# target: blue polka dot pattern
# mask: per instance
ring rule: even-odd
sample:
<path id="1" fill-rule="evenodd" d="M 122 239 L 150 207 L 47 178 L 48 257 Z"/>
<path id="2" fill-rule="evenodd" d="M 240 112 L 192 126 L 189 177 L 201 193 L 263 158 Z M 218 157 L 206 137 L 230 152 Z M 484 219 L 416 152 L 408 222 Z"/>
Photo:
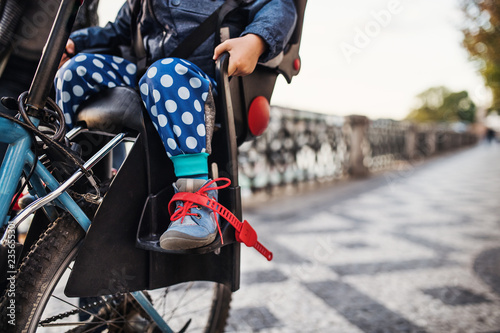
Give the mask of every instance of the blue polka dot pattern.
<path id="1" fill-rule="evenodd" d="M 214 82 L 195 65 L 187 61 L 176 58 L 166 58 L 153 63 L 139 82 L 140 93 L 155 127 L 158 131 L 169 156 L 176 156 L 180 154 L 202 153 L 206 151 L 205 122 L 204 106 L 207 94 Z"/>
<path id="2" fill-rule="evenodd" d="M 56 102 L 63 111 L 65 115 L 65 121 L 69 128 L 73 128 L 73 121 L 76 111 L 81 103 L 87 99 L 93 94 L 105 88 L 110 88 L 118 86 L 129 86 L 136 83 L 136 66 L 132 63 L 122 58 L 108 55 L 90 54 L 80 53 L 65 63 L 57 73 L 55 80 L 56 94 Z"/>
<path id="3" fill-rule="evenodd" d="M 139 81 L 139 90 L 145 106 L 155 127 L 159 133 L 169 157 L 183 154 L 206 153 L 206 135 L 204 106 L 210 90 L 215 86 L 215 82 L 194 64 L 178 58 L 167 58 L 154 62 Z M 103 89 L 118 86 L 135 86 L 136 78 L 136 66 L 126 60 L 114 56 L 94 54 L 78 54 L 65 64 L 58 72 L 55 80 L 56 90 L 56 101 L 63 111 L 68 127 L 72 127 L 75 113 L 81 103 L 91 95 Z"/>

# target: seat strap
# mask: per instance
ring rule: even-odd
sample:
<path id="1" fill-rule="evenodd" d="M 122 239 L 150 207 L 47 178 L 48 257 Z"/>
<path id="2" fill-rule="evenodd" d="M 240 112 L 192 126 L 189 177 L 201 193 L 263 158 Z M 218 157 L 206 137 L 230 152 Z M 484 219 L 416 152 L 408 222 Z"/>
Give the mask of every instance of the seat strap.
<path id="1" fill-rule="evenodd" d="M 214 33 L 217 32 L 225 17 L 234 10 L 241 6 L 246 5 L 254 1 L 255 0 L 227 0 L 206 19 L 169 54 L 168 57 L 175 57 L 185 59 L 189 57 L 198 47 Z M 139 69 L 145 69 L 147 66 L 147 55 L 144 46 L 141 32 L 137 24 L 132 24 L 132 45 L 135 53 L 137 65 Z M 132 22 L 136 22 L 140 12 L 142 1 L 136 1 L 132 10 Z"/>
<path id="2" fill-rule="evenodd" d="M 214 33 L 218 30 L 218 28 L 226 16 L 228 14 L 241 5 L 242 1 L 234 0 L 227 0 L 197 27 L 193 30 L 191 34 L 184 39 L 169 55 L 169 57 L 175 57 L 185 59 L 189 57 L 198 47 Z"/>

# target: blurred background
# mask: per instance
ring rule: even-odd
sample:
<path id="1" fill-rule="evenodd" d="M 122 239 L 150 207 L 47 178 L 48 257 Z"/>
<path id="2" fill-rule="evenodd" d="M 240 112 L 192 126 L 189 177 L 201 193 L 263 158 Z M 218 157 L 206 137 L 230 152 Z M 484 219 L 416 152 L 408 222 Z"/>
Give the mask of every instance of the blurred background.
<path id="1" fill-rule="evenodd" d="M 500 333 L 500 145 L 497 140 L 500 128 L 500 0 L 367 0 L 349 1 L 309 0 L 306 7 L 301 47 L 301 70 L 290 85 L 279 77 L 273 97 L 269 128 L 261 137 L 240 146 L 240 177 L 244 200 L 244 215 L 259 232 L 259 239 L 275 253 L 274 260 L 269 264 L 252 250 L 242 249 L 242 289 L 234 294 L 227 332 L 469 332 Z M 124 0 L 91 1 L 90 13 L 97 13 L 100 26 L 113 19 Z M 4 90 L 12 86 L 3 73 L 0 86 Z M 86 18 L 84 26 L 98 23 Z M 37 62 L 30 58 L 31 71 Z M 25 87 L 32 73 L 26 73 Z M 14 70 L 11 79 L 19 77 Z"/>
<path id="2" fill-rule="evenodd" d="M 487 2 L 455 0 L 423 0 L 418 2 L 406 0 L 362 0 L 354 2 L 339 2 L 324 0 L 308 1 L 305 16 L 301 49 L 302 69 L 291 85 L 280 79 L 273 95 L 272 104 L 295 109 L 339 115 L 362 114 L 372 119 L 387 118 L 398 120 L 404 119 L 414 110 L 420 108 L 428 96 L 437 94 L 436 98 L 458 98 L 449 94 L 459 93 L 474 104 L 481 119 L 486 116 L 485 111 L 491 107 L 494 98 L 491 89 L 494 84 L 487 78 L 494 70 L 488 57 L 496 53 L 494 41 L 486 42 L 479 36 L 473 39 L 469 34 L 481 30 L 486 33 L 497 27 L 499 17 L 497 8 L 487 8 Z M 112 21 L 123 1 L 118 0 L 106 1 L 101 0 L 98 11 L 101 24 Z M 467 107 L 464 99 L 461 105 Z"/>

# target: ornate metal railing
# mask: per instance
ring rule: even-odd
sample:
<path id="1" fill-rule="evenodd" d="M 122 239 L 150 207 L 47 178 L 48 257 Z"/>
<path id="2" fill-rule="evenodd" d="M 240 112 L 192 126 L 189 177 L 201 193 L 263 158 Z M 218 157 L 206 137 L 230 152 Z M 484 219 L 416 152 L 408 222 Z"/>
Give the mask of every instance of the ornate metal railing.
<path id="1" fill-rule="evenodd" d="M 257 139 L 243 144 L 240 148 L 240 184 L 251 191 L 267 190 L 306 183 L 324 182 L 349 176 L 365 176 L 370 173 L 394 167 L 396 163 L 416 160 L 476 143 L 478 138 L 473 134 L 466 131 L 457 132 L 449 125 L 420 125 L 390 120 L 370 120 L 363 116 L 353 116 L 343 117 L 272 107 L 271 112 L 271 119 L 268 130 Z"/>
<path id="2" fill-rule="evenodd" d="M 402 160 L 407 158 L 406 143 L 406 134 L 408 131 L 409 126 L 407 123 L 392 121 L 394 120 L 377 120 L 371 122 L 368 127 L 366 138 L 369 148 L 364 151 L 365 160 L 364 163 L 366 167 L 373 171 L 384 169 L 392 165 L 395 161 Z"/>
<path id="3" fill-rule="evenodd" d="M 240 148 L 240 172 L 241 184 L 254 190 L 311 181 L 323 181 L 343 177 L 346 173 L 346 164 L 349 160 L 349 139 L 344 132 L 344 118 L 299 111 L 295 111 L 274 107 L 271 111 L 271 120 L 267 132 L 255 140 L 244 144 Z"/>

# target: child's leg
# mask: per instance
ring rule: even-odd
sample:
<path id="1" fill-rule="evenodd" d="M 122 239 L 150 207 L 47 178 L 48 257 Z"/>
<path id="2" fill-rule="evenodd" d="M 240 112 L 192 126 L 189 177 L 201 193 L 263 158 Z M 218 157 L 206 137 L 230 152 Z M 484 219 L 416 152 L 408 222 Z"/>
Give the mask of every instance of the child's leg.
<path id="1" fill-rule="evenodd" d="M 135 86 L 136 78 L 136 66 L 128 61 L 118 57 L 107 55 L 81 53 L 72 58 L 61 67 L 57 73 L 54 84 L 56 88 L 56 102 L 65 114 L 65 118 L 68 128 L 72 128 L 74 119 L 75 113 L 80 104 L 87 99 L 93 94 L 98 92 L 103 89 L 110 88 L 117 86 Z"/>
<path id="2" fill-rule="evenodd" d="M 174 165 L 175 174 L 179 178 L 174 186 L 176 192 L 202 192 L 212 199 L 217 200 L 217 189 L 214 183 L 208 181 L 208 173 L 207 158 L 210 152 L 211 130 L 215 113 L 211 89 L 215 82 L 206 75 L 195 65 L 177 58 L 168 58 L 156 62 L 150 67 L 139 83 L 141 95 L 155 127 L 158 131 L 166 150 Z M 160 246 L 165 249 L 176 250 L 195 248 L 210 244 L 216 238 L 217 228 L 214 213 L 207 208 L 195 206 L 184 207 L 183 202 L 177 202 L 177 209 L 172 217 L 173 221 L 167 230 L 160 238 Z"/>
<path id="3" fill-rule="evenodd" d="M 174 165 L 176 176 L 182 178 L 186 177 L 195 178 L 208 178 L 207 158 L 210 152 L 210 146 L 209 142 L 211 133 L 207 133 L 206 119 L 210 118 L 213 122 L 213 112 L 205 112 L 209 109 L 213 110 L 213 102 L 211 91 L 214 81 L 205 74 L 195 65 L 183 60 L 175 58 L 166 58 L 153 64 L 139 82 L 140 91 L 143 100 L 155 127 L 158 131 L 166 150 Z"/>

